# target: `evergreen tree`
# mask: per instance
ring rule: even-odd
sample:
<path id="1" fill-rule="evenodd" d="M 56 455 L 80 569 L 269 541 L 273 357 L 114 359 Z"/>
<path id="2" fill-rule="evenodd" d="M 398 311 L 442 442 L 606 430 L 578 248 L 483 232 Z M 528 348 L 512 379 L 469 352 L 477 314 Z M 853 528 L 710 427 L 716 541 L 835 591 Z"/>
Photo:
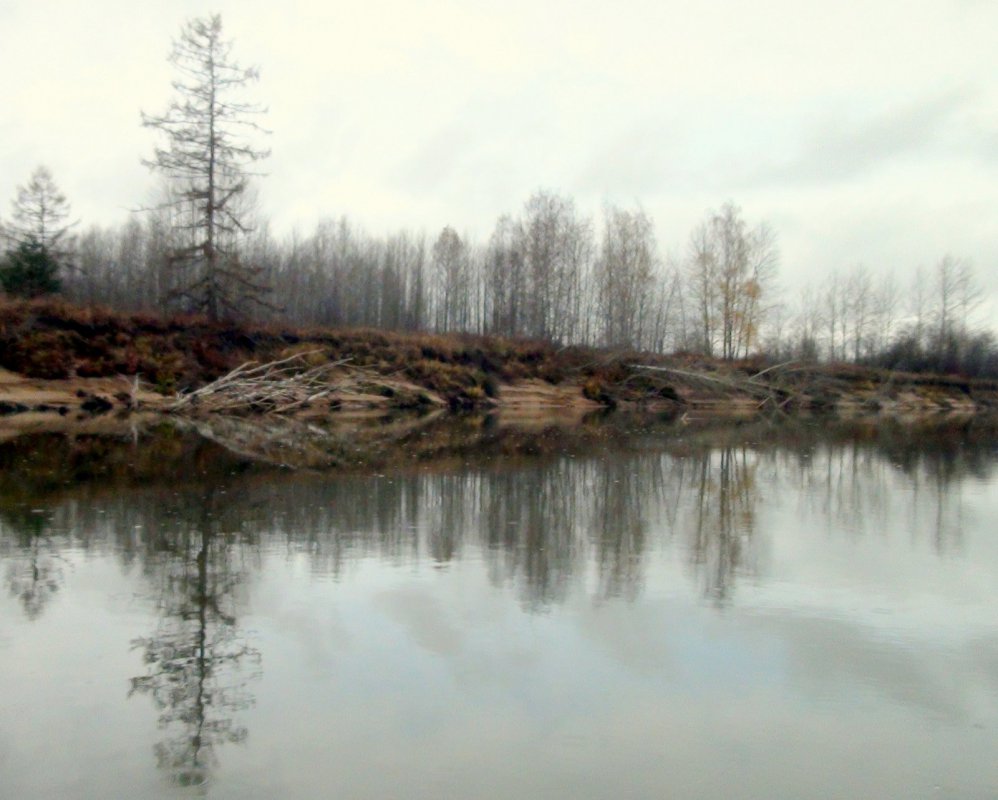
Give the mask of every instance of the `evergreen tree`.
<path id="1" fill-rule="evenodd" d="M 46 247 L 39 241 L 32 239 L 20 243 L 12 250 L 7 253 L 0 265 L 0 283 L 7 294 L 31 298 L 60 291 L 61 285 L 58 275 L 59 264 Z"/>

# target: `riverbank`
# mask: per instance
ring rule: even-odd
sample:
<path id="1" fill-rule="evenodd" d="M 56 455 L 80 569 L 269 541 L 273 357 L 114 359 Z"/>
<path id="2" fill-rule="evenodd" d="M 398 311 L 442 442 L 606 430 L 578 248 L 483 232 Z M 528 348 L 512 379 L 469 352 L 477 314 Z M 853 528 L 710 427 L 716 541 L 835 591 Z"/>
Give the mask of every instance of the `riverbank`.
<path id="1" fill-rule="evenodd" d="M 316 418 L 367 410 L 495 410 L 526 414 L 550 411 L 575 415 L 606 408 L 636 408 L 670 414 L 750 414 L 765 410 L 900 414 L 951 412 L 973 415 L 998 408 L 998 383 L 957 377 L 890 372 L 851 365 L 773 364 L 757 360 L 723 362 L 692 355 L 665 356 L 631 351 L 559 346 L 544 342 L 454 334 L 442 335 L 365 330 L 293 329 L 274 326 L 237 326 L 193 318 L 119 314 L 47 300 L 30 302 L 0 302 L 0 416 L 45 415 L 75 418 L 122 412 L 171 412 L 178 397 L 203 388 L 244 364 L 287 360 L 305 369 L 319 369 L 326 384 L 313 401 L 296 404 L 294 416 Z M 278 408 L 251 404 L 242 413 L 270 414 Z M 211 413 L 210 404 L 183 413 Z"/>

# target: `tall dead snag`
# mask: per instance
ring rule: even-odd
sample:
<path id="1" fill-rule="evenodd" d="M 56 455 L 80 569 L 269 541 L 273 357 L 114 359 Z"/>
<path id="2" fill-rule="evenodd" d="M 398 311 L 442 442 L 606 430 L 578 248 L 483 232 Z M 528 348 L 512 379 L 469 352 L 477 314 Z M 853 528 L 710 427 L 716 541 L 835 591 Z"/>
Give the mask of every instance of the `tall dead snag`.
<path id="1" fill-rule="evenodd" d="M 143 125 L 161 133 L 166 144 L 155 149 L 153 158 L 143 163 L 168 178 L 168 197 L 165 203 L 172 213 L 175 241 L 169 257 L 177 278 L 172 294 L 183 301 L 188 310 L 203 312 L 213 319 L 244 316 L 250 306 L 267 305 L 260 268 L 244 263 L 240 255 L 240 243 L 248 231 L 245 194 L 252 164 L 268 156 L 269 151 L 254 147 L 250 138 L 264 130 L 252 120 L 263 111 L 262 107 L 239 99 L 249 84 L 258 79 L 257 70 L 241 68 L 231 57 L 231 43 L 223 40 L 220 15 L 188 20 L 174 44 L 170 59 L 178 74 L 172 85 L 176 94 L 163 115 L 142 114 Z"/>

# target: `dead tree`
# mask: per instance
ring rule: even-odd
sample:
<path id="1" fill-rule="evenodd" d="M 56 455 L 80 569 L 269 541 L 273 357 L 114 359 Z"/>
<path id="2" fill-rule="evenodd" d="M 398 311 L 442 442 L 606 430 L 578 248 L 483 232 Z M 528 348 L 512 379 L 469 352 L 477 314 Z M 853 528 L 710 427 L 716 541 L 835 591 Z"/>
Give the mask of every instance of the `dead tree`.
<path id="1" fill-rule="evenodd" d="M 186 301 L 188 309 L 206 313 L 211 319 L 244 316 L 248 306 L 265 305 L 267 288 L 260 279 L 261 270 L 242 261 L 239 243 L 248 231 L 245 196 L 253 164 L 270 154 L 254 146 L 250 137 L 263 131 L 253 118 L 264 110 L 238 98 L 258 76 L 255 69 L 243 69 L 231 57 L 231 43 L 223 40 L 221 16 L 188 20 L 169 57 L 178 74 L 173 83 L 176 95 L 163 115 L 142 115 L 143 125 L 163 134 L 166 145 L 156 148 L 153 157 L 144 163 L 167 177 L 169 188 L 166 204 L 173 212 L 173 226 L 176 237 L 169 260 L 182 275 L 172 294 Z"/>

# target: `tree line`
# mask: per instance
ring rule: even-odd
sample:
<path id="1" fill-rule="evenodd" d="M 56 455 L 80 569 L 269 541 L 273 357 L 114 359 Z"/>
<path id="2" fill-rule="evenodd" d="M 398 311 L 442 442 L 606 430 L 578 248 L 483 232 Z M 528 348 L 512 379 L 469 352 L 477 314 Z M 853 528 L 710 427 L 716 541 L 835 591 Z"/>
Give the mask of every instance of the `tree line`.
<path id="1" fill-rule="evenodd" d="M 211 318 L 276 319 L 295 324 L 478 333 L 616 348 L 691 352 L 730 360 L 760 353 L 781 359 L 849 361 L 901 368 L 998 375 L 998 350 L 991 332 L 976 329 L 972 319 L 983 294 L 968 262 L 946 255 L 928 272 L 916 272 L 909 287 L 860 267 L 833 275 L 788 301 L 777 288 L 779 253 L 775 232 L 765 223 L 751 225 L 733 202 L 706 213 L 677 255 L 662 256 L 652 220 L 643 209 L 606 204 L 599 219 L 580 213 L 572 199 L 544 189 L 533 193 L 518 212 L 501 215 L 487 240 L 477 242 L 449 225 L 434 235 L 406 230 L 373 236 L 345 217 L 323 220 L 310 232 L 275 236 L 253 211 L 250 191 L 254 165 L 268 154 L 255 143 L 265 132 L 256 121 L 262 109 L 244 96 L 258 74 L 235 63 L 218 16 L 187 21 L 169 57 L 176 71 L 175 96 L 164 112 L 141 117 L 159 139 L 147 166 L 163 177 L 159 202 L 119 226 L 76 230 L 67 200 L 46 168 L 40 166 L 16 193 L 9 220 L 0 220 L 6 252 L 0 265 L 0 283 L 7 294 L 32 296 L 59 291 L 73 301 L 125 310 L 169 310 L 204 313 Z"/>

